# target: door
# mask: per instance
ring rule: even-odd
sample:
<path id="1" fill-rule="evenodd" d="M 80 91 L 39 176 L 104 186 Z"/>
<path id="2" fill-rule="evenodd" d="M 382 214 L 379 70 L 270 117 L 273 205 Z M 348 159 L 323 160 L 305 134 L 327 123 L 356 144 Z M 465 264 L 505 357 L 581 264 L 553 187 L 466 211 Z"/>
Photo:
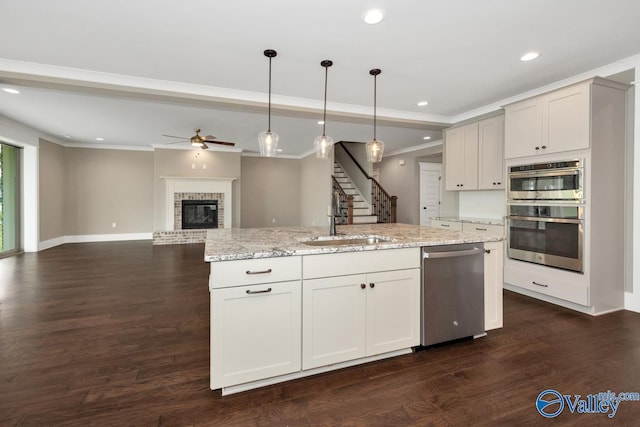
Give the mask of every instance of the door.
<path id="1" fill-rule="evenodd" d="M 431 218 L 440 216 L 441 194 L 442 172 L 442 164 L 436 163 L 430 163 L 420 162 L 420 226 L 431 226 Z"/>
<path id="2" fill-rule="evenodd" d="M 211 306 L 211 389 L 216 389 L 294 372 L 301 371 L 301 306 L 301 280 L 260 285 L 254 285 L 215 289 L 210 292 Z"/>
<path id="3" fill-rule="evenodd" d="M 420 269 L 404 270 L 374 273 L 367 274 L 367 318 L 366 322 L 367 332 L 367 356 L 374 355 L 396 350 L 403 349 L 418 345 L 420 341 Z"/>
<path id="4" fill-rule="evenodd" d="M 20 251 L 20 244 L 19 237 L 20 233 L 19 220 L 20 189 L 19 174 L 19 163 L 20 149 L 13 146 L 0 143 L 0 256 L 12 254 L 16 253 Z"/>
<path id="5" fill-rule="evenodd" d="M 365 314 L 367 288 L 365 275 L 350 275 L 325 278 L 304 280 L 303 305 L 303 341 L 302 345 L 303 369 L 308 369 L 359 358 L 365 356 L 366 322 Z"/>

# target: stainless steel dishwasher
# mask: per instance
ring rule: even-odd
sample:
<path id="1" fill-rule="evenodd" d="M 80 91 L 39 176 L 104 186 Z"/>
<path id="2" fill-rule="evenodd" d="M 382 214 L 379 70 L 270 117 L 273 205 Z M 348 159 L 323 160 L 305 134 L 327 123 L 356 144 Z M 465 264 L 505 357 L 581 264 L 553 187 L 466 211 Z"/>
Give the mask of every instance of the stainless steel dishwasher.
<path id="1" fill-rule="evenodd" d="M 426 346 L 462 338 L 483 334 L 484 330 L 484 244 L 479 243 L 426 247 L 422 247 L 422 284 L 421 307 L 421 345 Z"/>

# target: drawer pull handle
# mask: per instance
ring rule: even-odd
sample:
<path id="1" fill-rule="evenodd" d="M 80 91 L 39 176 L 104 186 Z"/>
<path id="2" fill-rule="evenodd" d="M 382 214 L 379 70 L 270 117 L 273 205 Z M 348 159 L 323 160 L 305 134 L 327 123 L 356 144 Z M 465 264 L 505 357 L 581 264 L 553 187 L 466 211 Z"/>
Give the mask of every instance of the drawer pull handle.
<path id="1" fill-rule="evenodd" d="M 366 284 L 362 283 L 360 285 L 361 289 L 366 289 Z"/>
<path id="2" fill-rule="evenodd" d="M 272 288 L 269 288 L 265 290 L 256 291 L 246 290 L 246 293 L 249 294 L 257 294 L 268 293 L 272 291 Z"/>
<path id="3" fill-rule="evenodd" d="M 265 274 L 271 273 L 272 271 L 272 269 L 270 267 L 269 269 L 260 271 L 253 271 L 247 270 L 246 273 L 248 275 Z"/>
<path id="4" fill-rule="evenodd" d="M 548 288 L 548 285 L 535 282 L 536 281 L 532 281 L 533 284 L 539 286 L 543 287 Z"/>
<path id="5" fill-rule="evenodd" d="M 374 288 L 375 287 L 375 283 L 370 283 L 370 288 Z"/>
<path id="6" fill-rule="evenodd" d="M 442 227 L 450 227 L 450 225 L 448 224 L 441 224 Z"/>
<path id="7" fill-rule="evenodd" d="M 476 230 L 479 231 L 487 231 L 487 228 L 480 228 L 476 227 Z"/>

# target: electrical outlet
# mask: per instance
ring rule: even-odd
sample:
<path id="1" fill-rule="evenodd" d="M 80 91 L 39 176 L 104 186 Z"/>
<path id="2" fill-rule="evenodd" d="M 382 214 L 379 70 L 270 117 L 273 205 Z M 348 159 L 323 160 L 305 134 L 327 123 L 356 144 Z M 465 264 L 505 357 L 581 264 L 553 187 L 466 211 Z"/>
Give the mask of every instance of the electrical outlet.
<path id="1" fill-rule="evenodd" d="M 272 218 L 272 223 L 275 224 L 276 223 L 276 219 L 274 218 Z"/>
<path id="2" fill-rule="evenodd" d="M 202 169 L 206 170 L 207 169 L 207 165 L 205 164 L 203 164 L 202 167 Z"/>
<path id="3" fill-rule="evenodd" d="M 115 222 L 112 223 L 112 228 L 116 228 L 117 227 L 117 223 Z"/>

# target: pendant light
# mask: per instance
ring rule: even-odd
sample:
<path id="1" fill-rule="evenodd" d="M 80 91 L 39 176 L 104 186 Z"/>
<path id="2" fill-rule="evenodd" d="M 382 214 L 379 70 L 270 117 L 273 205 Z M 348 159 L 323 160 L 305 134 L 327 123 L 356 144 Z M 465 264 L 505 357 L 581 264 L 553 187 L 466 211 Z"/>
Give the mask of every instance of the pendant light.
<path id="1" fill-rule="evenodd" d="M 324 60 L 319 64 L 325 68 L 324 102 L 323 123 L 323 129 L 322 136 L 319 136 L 314 139 L 314 145 L 316 154 L 316 158 L 321 159 L 328 159 L 333 147 L 334 141 L 332 138 L 325 135 L 326 125 L 326 114 L 327 92 L 327 87 L 328 67 L 331 67 L 334 63 L 330 60 Z"/>
<path id="2" fill-rule="evenodd" d="M 277 145 L 279 137 L 277 133 L 271 132 L 270 126 L 271 114 L 271 61 L 277 54 L 276 50 L 268 49 L 264 51 L 264 55 L 269 58 L 269 80 L 268 115 L 268 130 L 259 134 L 259 147 L 261 156 L 268 157 L 272 157 L 276 155 L 277 149 Z"/>
<path id="3" fill-rule="evenodd" d="M 372 141 L 367 142 L 366 147 L 367 157 L 369 162 L 373 163 L 380 162 L 382 159 L 384 148 L 384 143 L 376 139 L 376 109 L 377 87 L 377 76 L 381 73 L 381 69 L 370 69 L 369 74 L 374 76 L 374 133 Z"/>

